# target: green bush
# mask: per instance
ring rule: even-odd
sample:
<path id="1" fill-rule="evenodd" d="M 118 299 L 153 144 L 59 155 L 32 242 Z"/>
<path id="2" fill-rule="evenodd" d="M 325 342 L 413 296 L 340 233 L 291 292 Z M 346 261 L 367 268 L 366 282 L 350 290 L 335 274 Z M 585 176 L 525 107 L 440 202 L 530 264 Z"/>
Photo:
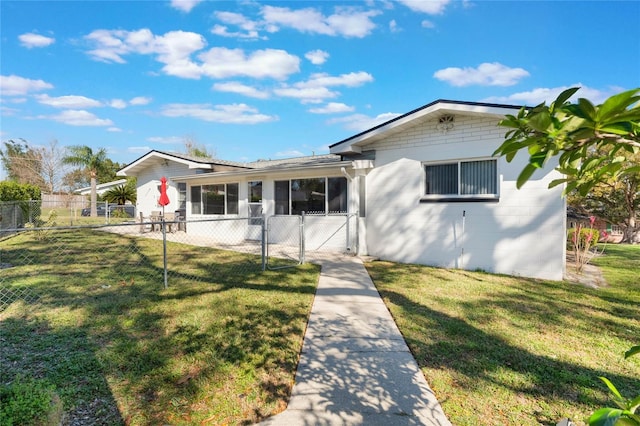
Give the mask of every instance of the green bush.
<path id="1" fill-rule="evenodd" d="M 51 415 L 60 409 L 60 403 L 55 392 L 55 387 L 51 384 L 44 380 L 26 379 L 18 376 L 10 385 L 0 385 L 0 425 L 6 426 L 21 425 L 29 426 L 32 425 L 42 425 L 50 423 Z"/>
<path id="2" fill-rule="evenodd" d="M 26 184 L 22 184 L 12 181 L 0 181 L 0 201 L 20 201 L 41 200 L 41 192 L 40 188 L 34 185 Z"/>
<path id="3" fill-rule="evenodd" d="M 598 243 L 600 236 L 600 231 L 596 229 L 583 227 L 579 227 L 579 239 L 578 243 L 579 247 L 592 247 Z M 572 249 L 576 246 L 576 241 L 574 238 L 576 232 L 576 228 L 571 228 L 568 230 L 567 243 L 567 248 Z M 589 235 L 591 236 L 589 241 Z"/>
<path id="4" fill-rule="evenodd" d="M 129 218 L 129 217 L 128 213 L 124 210 L 124 206 L 120 207 L 114 208 L 110 215 L 113 218 Z"/>

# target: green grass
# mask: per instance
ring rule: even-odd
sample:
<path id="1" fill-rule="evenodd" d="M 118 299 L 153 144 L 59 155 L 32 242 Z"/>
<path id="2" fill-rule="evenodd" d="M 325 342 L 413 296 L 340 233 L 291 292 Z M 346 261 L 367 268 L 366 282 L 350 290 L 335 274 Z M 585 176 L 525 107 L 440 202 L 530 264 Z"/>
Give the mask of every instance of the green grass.
<path id="1" fill-rule="evenodd" d="M 17 377 L 45 380 L 53 385 L 69 420 L 88 418 L 89 424 L 174 424 L 248 424 L 284 409 L 293 382 L 296 364 L 318 277 L 318 267 L 311 265 L 275 271 L 260 272 L 260 257 L 180 244 L 168 243 L 171 270 L 168 290 L 163 288 L 162 242 L 94 231 L 74 230 L 39 236 L 35 233 L 24 234 L 0 241 L 0 262 L 11 267 L 0 270 L 0 285 L 34 297 L 18 298 L 0 313 L 0 383 L 9 383 Z"/>
<path id="2" fill-rule="evenodd" d="M 592 289 L 568 282 L 555 282 L 495 275 L 485 273 L 378 262 L 366 264 L 369 272 L 447 415 L 454 425 L 554 425 L 566 416 L 580 426 L 595 409 L 611 404 L 606 388 L 597 376 L 607 376 L 627 398 L 640 394 L 640 356 L 623 360 L 624 352 L 640 341 L 640 246 L 607 245 L 604 256 L 593 261 L 602 268 L 609 287 Z"/>
<path id="3" fill-rule="evenodd" d="M 118 215 L 110 216 L 108 219 L 103 216 L 99 217 L 90 217 L 81 215 L 81 209 L 59 208 L 53 209 L 43 209 L 40 216 L 43 221 L 47 221 L 48 218 L 52 211 L 55 212 L 55 220 L 56 226 L 83 226 L 111 224 L 116 224 L 137 219 L 138 218 L 118 217 Z"/>

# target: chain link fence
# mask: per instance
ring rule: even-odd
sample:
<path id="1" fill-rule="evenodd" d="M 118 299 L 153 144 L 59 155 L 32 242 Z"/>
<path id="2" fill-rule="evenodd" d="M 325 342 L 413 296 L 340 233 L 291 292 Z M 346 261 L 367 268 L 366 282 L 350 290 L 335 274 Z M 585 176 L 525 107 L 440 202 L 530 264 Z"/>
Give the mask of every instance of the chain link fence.
<path id="1" fill-rule="evenodd" d="M 320 216 L 273 216 L 258 222 L 253 218 L 157 221 L 132 219 L 119 223 L 71 226 L 4 228 L 0 241 L 0 312 L 16 300 L 34 303 L 50 297 L 65 297 L 65 280 L 81 280 L 93 290 L 119 289 L 131 292 L 139 282 L 161 287 L 180 286 L 187 288 L 191 282 L 217 282 L 222 278 L 229 282 L 245 282 L 266 269 L 274 270 L 299 265 L 305 261 L 305 256 L 318 252 L 354 252 L 356 237 L 356 217 L 352 215 Z M 39 292 L 42 288 L 49 289 L 46 295 Z"/>
<path id="2" fill-rule="evenodd" d="M 0 202 L 0 236 L 5 235 L 12 230 L 16 230 L 27 227 L 46 227 L 95 225 L 126 222 L 136 218 L 136 210 L 134 205 L 117 205 L 99 201 L 96 206 L 96 216 L 92 217 L 90 203 L 85 199 L 74 197 L 49 197 L 45 200 L 37 200 Z"/>

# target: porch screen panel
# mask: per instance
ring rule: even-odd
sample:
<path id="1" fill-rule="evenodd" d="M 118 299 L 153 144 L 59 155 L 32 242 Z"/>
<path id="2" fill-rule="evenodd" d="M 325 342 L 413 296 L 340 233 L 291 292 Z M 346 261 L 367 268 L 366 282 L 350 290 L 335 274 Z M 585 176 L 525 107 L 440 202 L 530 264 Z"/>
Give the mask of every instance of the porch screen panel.
<path id="1" fill-rule="evenodd" d="M 460 190 L 462 195 L 488 195 L 497 193 L 497 173 L 495 160 L 478 161 L 461 162 L 460 176 L 461 184 Z"/>
<path id="2" fill-rule="evenodd" d="M 238 214 L 239 208 L 238 206 L 239 202 L 239 184 L 235 183 L 236 184 L 227 184 L 226 187 L 227 187 L 226 214 Z"/>
<path id="3" fill-rule="evenodd" d="M 262 201 L 262 181 L 252 181 L 248 183 L 249 197 L 249 202 L 252 203 L 261 203 Z"/>
<path id="4" fill-rule="evenodd" d="M 278 215 L 288 215 L 289 213 L 290 198 L 289 195 L 289 181 L 287 180 L 285 181 L 275 181 L 275 213 Z"/>
<path id="5" fill-rule="evenodd" d="M 309 214 L 323 214 L 326 212 L 325 207 L 326 199 L 325 184 L 326 180 L 323 178 L 316 178 L 312 179 L 301 179 L 291 180 L 291 205 L 292 214 L 297 215 L 301 214 L 303 211 Z"/>
<path id="6" fill-rule="evenodd" d="M 336 177 L 334 178 L 328 178 L 328 213 L 347 213 L 347 180 L 343 177 Z"/>
<path id="7" fill-rule="evenodd" d="M 187 188 L 186 183 L 178 183 L 177 188 L 178 186 L 178 209 L 184 211 L 186 208 L 186 200 Z"/>
<path id="8" fill-rule="evenodd" d="M 202 185 L 203 209 L 203 214 L 212 214 L 223 215 L 225 212 L 225 185 Z"/>
<path id="9" fill-rule="evenodd" d="M 425 194 L 450 195 L 458 195 L 458 166 L 457 162 L 452 164 L 445 164 L 429 165 L 425 166 L 426 183 L 425 190 Z"/>
<path id="10" fill-rule="evenodd" d="M 191 213 L 194 214 L 201 214 L 202 212 L 201 201 L 201 186 L 192 186 L 191 189 Z"/>

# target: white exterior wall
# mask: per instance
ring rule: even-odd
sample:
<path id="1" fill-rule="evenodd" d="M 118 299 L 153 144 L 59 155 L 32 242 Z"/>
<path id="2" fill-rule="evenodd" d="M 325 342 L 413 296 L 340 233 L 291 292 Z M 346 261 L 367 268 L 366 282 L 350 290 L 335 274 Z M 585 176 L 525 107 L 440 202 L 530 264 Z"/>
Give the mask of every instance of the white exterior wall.
<path id="1" fill-rule="evenodd" d="M 275 181 L 295 179 L 326 177 L 343 177 L 339 169 L 299 171 L 286 173 L 280 172 L 277 176 L 267 175 L 240 176 L 234 177 L 220 177 L 210 176 L 188 181 L 187 188 L 187 220 L 226 219 L 248 218 L 248 182 L 253 181 L 262 181 L 263 187 L 263 213 L 266 217 L 275 216 Z M 305 243 L 308 250 L 313 251 L 328 251 L 345 252 L 349 244 L 349 249 L 353 250 L 355 246 L 355 218 L 352 217 L 347 227 L 345 215 L 308 215 L 305 219 Z M 221 183 L 239 183 L 239 202 L 237 215 L 191 215 L 191 186 L 195 186 Z M 257 240 L 261 238 L 260 226 L 250 226 L 247 219 L 243 221 L 235 221 L 221 222 L 214 226 L 219 235 L 228 235 L 224 242 L 237 243 L 243 239 Z M 291 235 L 299 231 L 299 222 L 295 220 L 270 220 L 269 243 L 290 243 L 292 239 Z M 213 235 L 213 229 L 210 222 L 195 223 L 191 222 L 187 226 L 187 233 L 195 235 Z M 352 184 L 348 183 L 348 199 L 353 191 Z M 349 227 L 350 237 L 346 238 L 347 229 Z"/>
<path id="2" fill-rule="evenodd" d="M 444 134 L 435 129 L 435 121 L 431 120 L 367 147 L 376 150 L 375 168 L 367 175 L 367 216 L 365 220 L 366 234 L 366 247 L 369 255 L 393 261 L 470 269 L 481 269 L 491 272 L 559 280 L 563 277 L 565 261 L 565 200 L 561 197 L 562 185 L 548 190 L 549 181 L 560 177 L 552 168 L 539 172 L 520 190 L 516 189 L 516 180 L 528 157 L 520 153 L 510 164 L 503 159 L 498 160 L 500 202 L 419 202 L 424 190 L 424 175 L 422 162 L 487 158 L 504 140 L 504 129 L 497 127 L 495 119 L 456 115 L 455 128 Z"/>
<path id="3" fill-rule="evenodd" d="M 167 166 L 160 165 L 150 166 L 137 176 L 137 196 L 136 209 L 138 216 L 142 213 L 144 217 L 148 217 L 152 211 L 162 211 L 162 207 L 158 203 L 159 195 L 158 186 L 160 185 L 162 176 L 167 177 L 167 192 L 170 202 L 165 208 L 165 213 L 172 213 L 179 208 L 177 184 L 171 181 L 170 176 L 181 176 L 195 174 L 195 170 L 189 169 L 186 165 L 175 162 L 169 161 Z"/>

